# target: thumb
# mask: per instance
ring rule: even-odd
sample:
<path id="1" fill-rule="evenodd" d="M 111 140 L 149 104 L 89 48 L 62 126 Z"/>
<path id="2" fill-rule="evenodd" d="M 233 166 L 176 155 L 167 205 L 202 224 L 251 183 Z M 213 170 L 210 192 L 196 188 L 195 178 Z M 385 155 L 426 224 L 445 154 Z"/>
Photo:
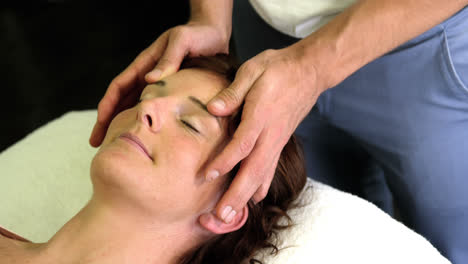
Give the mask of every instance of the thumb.
<path id="1" fill-rule="evenodd" d="M 146 74 L 145 79 L 148 83 L 153 83 L 163 78 L 176 72 L 179 68 L 182 61 L 187 53 L 187 46 L 181 44 L 181 42 L 169 38 L 166 49 L 165 49 L 164 53 L 153 70 Z"/>
<path id="2" fill-rule="evenodd" d="M 253 90 L 256 83 L 257 79 L 261 77 L 262 71 L 253 67 L 244 64 L 238 71 L 234 80 L 229 87 L 225 88 L 220 92 L 212 99 L 208 103 L 207 107 L 210 112 L 215 115 L 222 116 L 226 116 L 231 114 L 242 105 L 243 102 L 249 91 Z"/>

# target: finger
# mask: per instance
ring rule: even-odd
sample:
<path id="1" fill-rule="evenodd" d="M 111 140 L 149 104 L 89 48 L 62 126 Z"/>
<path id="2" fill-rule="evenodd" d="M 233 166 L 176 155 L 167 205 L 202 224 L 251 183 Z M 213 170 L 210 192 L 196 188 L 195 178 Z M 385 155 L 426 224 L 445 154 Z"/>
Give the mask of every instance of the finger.
<path id="1" fill-rule="evenodd" d="M 108 98 L 104 97 L 99 104 L 98 109 L 98 113 L 97 120 L 93 128 L 89 142 L 91 146 L 95 147 L 99 147 L 103 140 L 107 131 L 107 127 L 108 127 L 114 115 L 114 112 L 117 107 L 118 102 L 114 102 L 115 98 L 111 94 L 111 98 L 107 97 Z M 117 97 L 120 98 L 120 96 Z"/>
<path id="2" fill-rule="evenodd" d="M 145 76 L 146 81 L 150 83 L 154 82 L 165 77 L 174 73 L 178 70 L 186 54 L 188 54 L 187 49 L 186 37 L 181 33 L 174 33 L 169 36 L 163 51 L 161 51 L 162 55 L 154 69 Z"/>
<path id="3" fill-rule="evenodd" d="M 166 47 L 167 43 L 168 31 L 166 31 L 152 44 L 147 48 L 141 52 L 123 72 L 116 77 L 111 84 L 116 82 L 120 83 L 122 87 L 128 87 L 129 81 L 128 79 L 133 82 L 139 81 L 141 85 L 145 83 L 145 75 L 154 67 L 161 56 Z"/>
<path id="4" fill-rule="evenodd" d="M 222 116 L 226 116 L 232 114 L 235 110 L 239 108 L 248 93 L 252 89 L 256 82 L 261 76 L 263 72 L 263 68 L 254 61 L 250 60 L 245 63 L 240 67 L 232 84 L 228 87 L 224 89 L 220 92 L 212 99 L 208 103 L 207 107 L 210 112 L 215 115 Z"/>
<path id="5" fill-rule="evenodd" d="M 139 88 L 135 88 L 129 92 L 126 96 L 124 96 L 117 106 L 114 114 L 112 118 L 113 119 L 116 115 L 122 111 L 123 111 L 136 105 L 140 97 L 142 91 L 144 87 L 137 87 Z"/>
<path id="6" fill-rule="evenodd" d="M 269 169 L 264 167 L 263 164 L 269 164 L 273 162 L 273 157 L 268 158 L 268 151 L 260 147 L 256 147 L 248 158 L 242 161 L 239 171 L 233 180 L 229 188 L 219 202 L 215 210 L 216 214 L 219 218 L 227 223 L 229 223 L 228 215 L 231 219 L 238 211 L 244 207 L 254 194 L 264 182 L 265 176 Z"/>
<path id="7" fill-rule="evenodd" d="M 90 144 L 94 147 L 98 147 L 102 142 L 103 137 L 112 118 L 114 114 L 116 108 L 123 95 L 128 93 L 128 88 L 123 84 L 130 84 L 136 80 L 136 76 L 127 74 L 122 76 L 122 74 L 114 79 L 111 83 L 104 96 L 99 103 L 98 108 L 98 112 L 97 119 L 89 140 Z"/>
<path id="8" fill-rule="evenodd" d="M 92 147 L 97 147 L 101 144 L 104 139 L 109 125 L 113 118 L 119 113 L 129 108 L 134 106 L 138 100 L 141 90 L 140 88 L 136 88 L 128 92 L 128 94 L 122 97 L 119 103 L 115 106 L 112 114 L 110 114 L 109 120 L 98 122 L 96 122 L 93 128 L 92 135 L 89 141 Z M 99 107 L 103 107 L 101 103 Z"/>
<path id="9" fill-rule="evenodd" d="M 256 143 L 258 137 L 263 128 L 263 122 L 257 122 L 253 116 L 249 116 L 249 117 L 241 121 L 231 140 L 222 151 L 214 160 L 210 162 L 206 169 L 205 178 L 210 181 L 221 175 L 223 175 L 231 171 L 234 166 L 250 154 Z M 242 114 L 248 116 L 248 111 Z"/>
<path id="10" fill-rule="evenodd" d="M 107 129 L 102 123 L 96 122 L 93 128 L 89 141 L 90 145 L 94 147 L 99 147 L 101 144 L 105 136 Z"/>
<path id="11" fill-rule="evenodd" d="M 272 165 L 266 173 L 264 182 L 260 186 L 255 193 L 251 199 L 255 202 L 253 203 L 258 203 L 264 199 L 267 195 L 270 188 L 272 182 L 274 178 L 277 166 L 277 164 L 281 153 L 282 152 L 278 153 L 273 162 Z"/>
<path id="12" fill-rule="evenodd" d="M 120 101 L 130 92 L 136 88 L 141 88 L 145 85 L 143 75 L 148 72 L 156 63 L 154 59 L 160 52 L 161 48 L 157 48 L 161 46 L 156 43 L 153 45 L 141 52 L 128 67 L 113 80 L 109 86 L 103 98 L 100 102 L 98 108 L 98 116 L 89 140 L 90 144 L 94 147 L 98 147 L 102 142 L 106 133 L 107 127 L 115 113 L 117 113 L 116 108 Z M 162 35 L 159 39 L 165 39 Z"/>
<path id="13" fill-rule="evenodd" d="M 135 94 L 139 94 L 143 87 L 137 73 L 129 66 L 126 70 L 116 77 L 111 83 L 105 94 L 98 105 L 98 114 L 96 123 L 94 127 L 89 141 L 92 146 L 97 147 L 101 144 L 108 126 L 115 115 L 126 108 L 121 106 L 128 106 L 135 103 Z M 128 102 L 129 95 L 134 95 L 130 97 L 132 102 Z"/>

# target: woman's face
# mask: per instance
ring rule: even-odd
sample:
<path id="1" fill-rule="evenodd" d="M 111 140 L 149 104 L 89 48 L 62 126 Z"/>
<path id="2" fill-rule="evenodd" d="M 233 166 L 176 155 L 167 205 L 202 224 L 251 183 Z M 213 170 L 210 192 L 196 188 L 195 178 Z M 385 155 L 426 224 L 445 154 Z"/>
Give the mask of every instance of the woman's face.
<path id="1" fill-rule="evenodd" d="M 102 146 L 92 161 L 91 172 L 95 195 L 122 205 L 130 205 L 134 209 L 142 209 L 145 213 L 158 214 L 166 221 L 174 222 L 187 217 L 196 216 L 213 208 L 222 191 L 223 177 L 213 182 L 204 182 L 203 168 L 224 146 L 226 139 L 226 120 L 212 116 L 206 109 L 206 103 L 230 83 L 213 72 L 197 69 L 185 69 L 156 83 L 146 86 L 140 97 L 142 101 L 135 106 L 118 114 L 111 123 Z"/>

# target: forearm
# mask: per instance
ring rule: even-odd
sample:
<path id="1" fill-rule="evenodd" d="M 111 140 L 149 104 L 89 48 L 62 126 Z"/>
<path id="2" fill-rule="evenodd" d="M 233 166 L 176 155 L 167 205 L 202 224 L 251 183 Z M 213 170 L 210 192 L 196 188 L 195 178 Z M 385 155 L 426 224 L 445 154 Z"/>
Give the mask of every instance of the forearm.
<path id="1" fill-rule="evenodd" d="M 373 60 L 443 21 L 467 5 L 468 1 L 463 0 L 361 0 L 338 16 L 328 24 L 306 38 L 296 43 L 295 46 L 301 50 L 302 60 L 305 67 L 310 67 L 316 74 L 322 90 L 333 87 L 357 70 Z"/>
<path id="2" fill-rule="evenodd" d="M 232 31 L 232 20 L 233 0 L 190 0 L 191 13 L 190 17 L 190 21 L 204 22 L 219 26 L 225 33 L 227 38 L 229 39 Z"/>

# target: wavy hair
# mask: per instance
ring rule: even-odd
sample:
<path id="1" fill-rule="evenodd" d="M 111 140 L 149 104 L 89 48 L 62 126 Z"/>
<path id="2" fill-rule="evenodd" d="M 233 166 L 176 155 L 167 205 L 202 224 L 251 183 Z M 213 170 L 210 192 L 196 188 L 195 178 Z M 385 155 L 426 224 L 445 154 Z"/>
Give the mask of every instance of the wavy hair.
<path id="1" fill-rule="evenodd" d="M 288 228 L 293 224 L 286 211 L 296 206 L 294 202 L 304 187 L 306 180 L 306 173 L 302 149 L 296 137 L 293 134 L 284 147 L 280 155 L 274 177 L 267 195 L 262 201 L 256 204 L 250 200 L 248 204 L 249 216 L 243 227 L 236 231 L 222 235 L 218 235 L 191 251 L 186 253 L 180 260 L 180 264 L 221 264 L 238 264 L 247 260 L 250 264 L 262 262 L 254 257 L 257 250 L 268 249 L 271 254 L 276 254 L 280 249 L 276 246 L 278 231 Z M 213 71 L 225 77 L 228 81 L 232 82 L 238 69 L 237 64 L 233 58 L 226 55 L 218 55 L 211 57 L 202 57 L 185 59 L 180 68 L 200 68 Z M 228 138 L 232 138 L 234 132 L 241 120 L 242 109 L 230 117 L 228 125 Z M 229 174 L 229 179 L 226 186 L 228 187 L 239 169 L 239 163 Z M 283 225 L 279 223 L 280 218 L 285 218 L 287 223 Z"/>

